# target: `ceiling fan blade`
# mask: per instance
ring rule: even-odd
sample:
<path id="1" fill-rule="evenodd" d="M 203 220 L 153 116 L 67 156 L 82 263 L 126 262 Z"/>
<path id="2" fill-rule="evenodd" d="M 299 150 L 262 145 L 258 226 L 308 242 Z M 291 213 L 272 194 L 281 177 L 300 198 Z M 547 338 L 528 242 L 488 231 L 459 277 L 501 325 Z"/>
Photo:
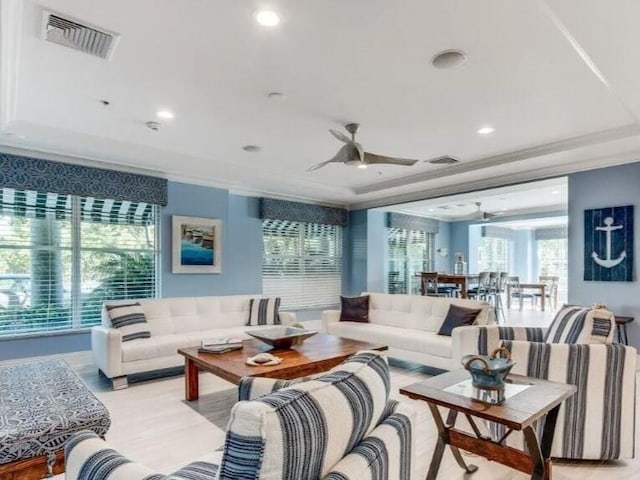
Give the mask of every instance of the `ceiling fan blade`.
<path id="1" fill-rule="evenodd" d="M 329 129 L 329 131 L 334 137 L 343 142 L 347 144 L 353 143 L 353 141 L 348 137 L 342 133 L 332 129 Z"/>
<path id="2" fill-rule="evenodd" d="M 330 163 L 345 163 L 348 159 L 348 153 L 350 149 L 350 145 L 343 145 L 338 151 L 333 158 L 329 160 L 321 162 L 310 167 L 307 171 L 314 171 L 319 169 L 325 166 Z"/>
<path id="3" fill-rule="evenodd" d="M 408 159 L 404 159 L 379 155 L 367 152 L 364 152 L 364 160 L 366 164 L 386 164 L 407 166 L 411 166 L 417 163 L 419 160 Z"/>

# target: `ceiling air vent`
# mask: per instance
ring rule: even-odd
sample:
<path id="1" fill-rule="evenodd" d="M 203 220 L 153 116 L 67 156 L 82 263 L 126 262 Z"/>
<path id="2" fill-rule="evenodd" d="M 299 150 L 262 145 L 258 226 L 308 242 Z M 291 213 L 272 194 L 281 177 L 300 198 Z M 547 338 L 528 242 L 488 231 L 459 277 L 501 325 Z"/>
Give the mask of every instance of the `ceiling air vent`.
<path id="1" fill-rule="evenodd" d="M 438 165 L 449 165 L 457 163 L 459 163 L 459 160 L 454 158 L 454 157 L 448 155 L 444 155 L 444 156 L 437 157 L 432 159 L 426 160 L 424 161 L 427 163 Z"/>
<path id="2" fill-rule="evenodd" d="M 108 59 L 112 53 L 119 35 L 86 23 L 82 23 L 76 19 L 45 11 L 43 21 L 43 34 L 45 39 L 104 59 Z"/>

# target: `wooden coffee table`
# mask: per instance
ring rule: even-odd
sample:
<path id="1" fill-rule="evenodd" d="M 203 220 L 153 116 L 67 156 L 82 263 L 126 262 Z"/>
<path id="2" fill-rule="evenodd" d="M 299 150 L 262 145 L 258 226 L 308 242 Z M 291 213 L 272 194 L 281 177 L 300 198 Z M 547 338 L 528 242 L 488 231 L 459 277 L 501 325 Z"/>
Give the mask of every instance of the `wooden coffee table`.
<path id="1" fill-rule="evenodd" d="M 466 370 L 457 370 L 437 376 L 401 389 L 399 392 L 413 399 L 426 401 L 437 426 L 439 436 L 426 480 L 436 480 L 445 447 L 449 445 L 456 461 L 468 474 L 477 471 L 477 466 L 466 464 L 458 449 L 462 449 L 526 473 L 531 473 L 531 479 L 540 480 L 551 480 L 551 464 L 550 455 L 557 417 L 561 403 L 576 392 L 575 386 L 510 374 L 508 378 L 513 387 L 507 386 L 506 398 L 500 405 L 491 405 L 474 399 L 462 392 L 462 382 L 471 378 Z M 476 417 L 503 425 L 507 428 L 507 433 L 497 441 L 481 434 L 473 418 Z M 514 430 L 523 431 L 528 453 L 502 444 L 507 436 Z M 463 413 L 473 429 L 474 435 L 454 428 L 458 413 Z M 541 443 L 537 437 L 532 424 L 546 415 Z M 442 419 L 438 407 L 446 407 L 449 411 L 446 423 Z"/>
<path id="2" fill-rule="evenodd" d="M 274 350 L 266 344 L 254 339 L 243 341 L 243 349 L 220 354 L 212 353 L 199 353 L 197 347 L 179 349 L 178 353 L 185 357 L 185 396 L 188 401 L 199 399 L 199 379 L 198 374 L 200 370 L 212 373 L 237 385 L 241 378 L 247 376 L 281 379 L 292 379 L 323 372 L 329 370 L 360 350 L 388 350 L 386 346 L 319 333 L 301 344 L 285 350 Z M 269 352 L 283 359 L 281 364 L 273 366 L 250 366 L 245 363 L 245 359 L 262 352 Z"/>

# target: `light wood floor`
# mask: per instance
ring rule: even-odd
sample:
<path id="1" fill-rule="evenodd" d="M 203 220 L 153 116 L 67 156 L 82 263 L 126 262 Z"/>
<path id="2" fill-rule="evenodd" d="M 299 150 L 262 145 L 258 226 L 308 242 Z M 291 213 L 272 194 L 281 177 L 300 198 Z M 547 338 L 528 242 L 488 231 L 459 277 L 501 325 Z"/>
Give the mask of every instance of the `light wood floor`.
<path id="1" fill-rule="evenodd" d="M 87 352 L 62 356 L 85 381 L 110 411 L 113 423 L 107 437 L 110 444 L 122 453 L 163 473 L 169 473 L 222 445 L 224 441 L 224 430 L 230 409 L 235 397 L 235 386 L 210 374 L 201 374 L 201 399 L 195 402 L 184 402 L 184 380 L 182 376 L 177 376 L 132 384 L 127 390 L 112 391 L 107 380 L 99 376 Z M 397 392 L 399 388 L 428 377 L 431 372 L 414 365 L 392 363 L 392 390 L 396 398 L 413 403 L 419 411 L 418 451 L 422 462 L 417 465 L 416 478 L 424 478 L 436 439 L 435 426 L 424 404 L 401 397 Z M 612 462 L 600 465 L 592 463 L 556 463 L 553 472 L 555 480 L 585 480 L 611 478 L 618 480 L 640 478 L 640 460 Z M 525 479 L 529 477 L 481 458 L 466 456 L 467 460 L 479 466 L 479 470 L 471 476 L 465 476 L 447 451 L 438 478 L 449 480 L 494 480 Z M 56 480 L 65 478 L 61 474 Z"/>

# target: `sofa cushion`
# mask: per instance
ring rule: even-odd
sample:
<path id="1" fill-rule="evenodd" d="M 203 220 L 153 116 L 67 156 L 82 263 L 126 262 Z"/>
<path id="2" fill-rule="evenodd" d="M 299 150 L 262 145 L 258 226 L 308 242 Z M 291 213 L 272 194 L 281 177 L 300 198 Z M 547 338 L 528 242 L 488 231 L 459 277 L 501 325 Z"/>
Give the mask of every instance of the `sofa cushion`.
<path id="1" fill-rule="evenodd" d="M 545 343 L 590 344 L 608 344 L 612 343 L 615 329 L 615 319 L 613 314 L 604 308 L 587 308 L 578 306 L 564 305 L 557 313 L 548 330 L 545 339 Z"/>
<path id="2" fill-rule="evenodd" d="M 452 355 L 452 345 L 450 337 L 440 336 L 433 332 L 413 329 L 392 327 L 384 325 L 350 322 L 338 322 L 329 324 L 329 334 L 374 343 L 385 345 L 389 347 L 437 356 L 450 359 Z"/>
<path id="3" fill-rule="evenodd" d="M 349 452 L 378 425 L 385 414 L 390 387 L 388 367 L 385 359 L 376 352 L 360 352 L 324 376 L 283 389 L 254 401 L 242 401 L 235 404 L 231 413 L 220 472 L 220 478 L 285 479 L 321 479 Z"/>
<path id="4" fill-rule="evenodd" d="M 147 339 L 152 336 L 147 323 L 144 311 L 138 302 L 122 303 L 105 306 L 111 322 L 112 327 L 119 330 L 122 336 L 122 342 L 127 342 L 142 339 Z"/>
<path id="5" fill-rule="evenodd" d="M 249 304 L 249 318 L 247 324 L 248 326 L 265 325 L 280 325 L 279 310 L 281 299 L 279 296 L 274 298 L 254 299 L 250 299 Z"/>
<path id="6" fill-rule="evenodd" d="M 341 296 L 341 308 L 340 321 L 348 321 L 368 323 L 369 321 L 369 296 L 367 295 L 357 297 L 347 297 Z"/>
<path id="7" fill-rule="evenodd" d="M 474 309 L 466 308 L 451 304 L 444 321 L 438 332 L 438 335 L 451 336 L 453 329 L 457 327 L 472 325 L 475 321 L 477 316 L 482 309 Z"/>

